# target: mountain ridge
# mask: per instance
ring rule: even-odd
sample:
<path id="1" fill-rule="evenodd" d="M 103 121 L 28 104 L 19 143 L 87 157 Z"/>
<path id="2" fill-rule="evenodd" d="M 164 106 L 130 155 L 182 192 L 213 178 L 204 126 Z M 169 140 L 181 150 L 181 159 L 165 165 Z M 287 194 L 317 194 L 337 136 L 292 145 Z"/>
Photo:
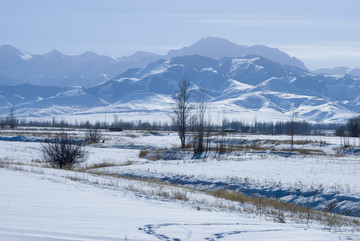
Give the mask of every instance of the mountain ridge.
<path id="1" fill-rule="evenodd" d="M 281 119 L 288 117 L 289 113 L 296 112 L 299 118 L 310 121 L 341 122 L 346 118 L 359 113 L 360 101 L 360 80 L 349 76 L 339 77 L 317 75 L 307 70 L 288 65 L 282 65 L 261 56 L 251 55 L 239 57 L 225 57 L 216 59 L 198 55 L 189 55 L 157 60 L 141 68 L 129 69 L 116 77 L 92 87 L 71 87 L 53 89 L 50 96 L 39 96 L 40 90 L 31 96 L 26 96 L 18 89 L 26 89 L 26 85 L 21 88 L 13 87 L 0 87 L 0 98 L 4 100 L 0 106 L 0 113 L 7 114 L 13 104 L 18 115 L 32 117 L 48 115 L 79 115 L 83 116 L 104 113 L 119 113 L 136 114 L 138 118 L 145 117 L 142 113 L 167 117 L 166 113 L 171 109 L 172 97 L 176 92 L 180 80 L 185 77 L 190 80 L 193 93 L 192 101 L 197 101 L 200 95 L 206 96 L 206 100 L 211 110 L 216 112 L 225 113 L 237 119 L 245 113 L 251 113 L 245 119 L 263 116 L 268 121 L 271 115 Z M 33 87 L 31 88 L 48 88 L 43 86 Z"/>
<path id="2" fill-rule="evenodd" d="M 272 60 L 281 64 L 292 65 L 303 69 L 307 69 L 303 62 L 294 57 L 291 57 L 287 54 L 275 48 L 271 48 L 263 45 L 257 45 L 249 46 L 239 45 L 229 41 L 223 38 L 215 37 L 207 37 L 201 39 L 195 43 L 188 47 L 185 47 L 178 50 L 170 50 L 167 55 L 167 57 L 172 57 L 177 56 L 198 54 L 204 56 L 212 58 L 233 57 L 239 57 L 253 54 L 261 56 Z"/>
<path id="3" fill-rule="evenodd" d="M 77 86 L 91 87 L 108 80 L 131 68 L 141 68 L 157 60 L 180 56 L 197 54 L 213 58 L 232 57 L 243 56 L 253 54 L 259 55 L 281 64 L 293 65 L 306 70 L 304 63 L 294 57 L 291 57 L 285 53 L 277 49 L 259 45 L 255 45 L 249 47 L 236 44 L 225 39 L 212 37 L 206 37 L 187 47 L 182 48 L 178 50 L 169 50 L 168 55 L 159 55 L 147 52 L 143 52 L 139 51 L 130 56 L 125 56 L 117 58 L 101 55 L 88 51 L 78 55 L 66 55 L 57 50 L 53 50 L 43 55 L 30 54 L 24 51 L 9 45 L 4 45 L 0 46 L 0 85 L 16 85 L 24 83 L 29 83 L 37 85 L 43 85 L 64 87 Z"/>

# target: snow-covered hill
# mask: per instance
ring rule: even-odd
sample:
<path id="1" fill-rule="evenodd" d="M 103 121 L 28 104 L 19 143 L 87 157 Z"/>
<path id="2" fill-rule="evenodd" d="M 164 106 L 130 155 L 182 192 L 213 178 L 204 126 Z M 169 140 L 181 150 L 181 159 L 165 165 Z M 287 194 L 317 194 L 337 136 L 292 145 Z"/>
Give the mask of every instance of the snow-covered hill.
<path id="1" fill-rule="evenodd" d="M 230 118 L 243 120 L 256 118 L 260 119 L 283 119 L 289 117 L 289 113 L 296 112 L 299 118 L 311 121 L 341 122 L 347 117 L 360 113 L 360 80 L 349 76 L 337 77 L 316 75 L 303 69 L 288 65 L 282 65 L 260 56 L 252 55 L 240 57 L 227 57 L 215 59 L 198 55 L 190 55 L 157 60 L 142 68 L 130 69 L 110 80 L 91 88 L 78 87 L 66 88 L 37 86 L 27 85 L 0 87 L 0 111 L 4 114 L 8 113 L 10 108 L 13 104 L 19 116 L 42 116 L 72 114 L 119 113 L 142 113 L 137 115 L 138 119 L 148 119 L 143 113 L 156 113 L 165 118 L 171 104 L 171 99 L 177 91 L 179 81 L 185 77 L 191 81 L 192 95 L 192 100 L 197 101 L 201 94 L 209 103 L 210 111 L 228 114 Z"/>

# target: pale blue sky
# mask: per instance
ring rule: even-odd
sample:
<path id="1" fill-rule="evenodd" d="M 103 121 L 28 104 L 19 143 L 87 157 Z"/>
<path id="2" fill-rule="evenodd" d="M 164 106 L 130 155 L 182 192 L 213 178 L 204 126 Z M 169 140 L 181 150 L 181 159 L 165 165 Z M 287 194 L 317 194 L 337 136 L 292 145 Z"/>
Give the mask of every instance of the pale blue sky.
<path id="1" fill-rule="evenodd" d="M 339 66 L 360 67 L 360 0 L 221 0 L 151 0 L 0 0 L 0 44 L 10 44 L 30 53 L 41 54 L 57 49 L 65 54 L 74 55 L 89 50 L 97 53 L 118 57 L 131 54 L 138 50 L 164 54 L 170 49 L 187 46 L 206 36 L 222 37 L 236 43 L 248 45 L 261 44 L 277 48 L 302 60 L 310 69 Z"/>

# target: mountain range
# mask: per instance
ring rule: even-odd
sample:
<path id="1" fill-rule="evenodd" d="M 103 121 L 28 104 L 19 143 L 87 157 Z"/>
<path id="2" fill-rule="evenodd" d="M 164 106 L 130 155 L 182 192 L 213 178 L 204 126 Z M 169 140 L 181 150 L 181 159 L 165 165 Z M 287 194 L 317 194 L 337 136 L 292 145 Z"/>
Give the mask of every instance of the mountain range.
<path id="1" fill-rule="evenodd" d="M 43 55 L 38 55 L 30 54 L 9 45 L 0 46 L 0 73 L 1 85 L 16 85 L 24 83 L 28 83 L 38 85 L 57 86 L 62 87 L 76 86 L 91 87 L 113 78 L 127 69 L 143 67 L 156 60 L 178 56 L 191 55 L 197 54 L 213 58 L 219 58 L 229 56 L 243 56 L 251 54 L 259 55 L 270 59 L 281 64 L 289 64 L 305 69 L 304 64 L 299 60 L 286 54 L 277 49 L 258 45 L 249 47 L 235 44 L 221 38 L 209 37 L 200 40 L 191 46 L 176 50 L 170 50 L 167 55 L 161 55 L 145 52 L 137 52 L 131 56 L 116 58 L 101 55 L 91 52 L 86 52 L 80 55 L 74 56 L 63 55 L 60 51 L 55 50 Z"/>
<path id="2" fill-rule="evenodd" d="M 360 112 L 360 79 L 347 72 L 343 75 L 326 73 L 318 74 L 308 70 L 301 61 L 278 50 L 264 46 L 241 46 L 219 38 L 207 37 L 188 47 L 170 51 L 164 56 L 142 52 L 138 52 L 131 56 L 119 58 L 113 58 L 88 52 L 78 56 L 66 56 L 56 50 L 44 55 L 32 55 L 8 45 L 0 47 L 0 113 L 7 114 L 11 106 L 15 107 L 17 115 L 27 117 L 76 115 L 86 116 L 107 113 L 123 113 L 123 115 L 132 115 L 139 119 L 146 119 L 150 116 L 162 117 L 166 118 L 180 80 L 187 77 L 191 82 L 192 100 L 196 101 L 201 96 L 205 97 L 210 112 L 225 114 L 232 119 L 248 120 L 255 118 L 267 120 L 272 119 L 283 119 L 295 112 L 298 118 L 311 121 L 339 122 Z"/>

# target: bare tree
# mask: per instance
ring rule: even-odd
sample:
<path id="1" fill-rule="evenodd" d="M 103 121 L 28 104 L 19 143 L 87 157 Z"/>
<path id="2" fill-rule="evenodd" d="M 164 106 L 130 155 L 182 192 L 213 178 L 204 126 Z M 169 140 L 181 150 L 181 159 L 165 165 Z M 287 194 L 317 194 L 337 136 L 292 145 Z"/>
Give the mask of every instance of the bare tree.
<path id="1" fill-rule="evenodd" d="M 360 137 L 360 116 L 356 116 L 358 117 L 354 117 L 350 119 L 349 119 L 346 125 L 346 128 L 348 132 L 350 137 Z"/>
<path id="2" fill-rule="evenodd" d="M 171 116 L 173 123 L 176 127 L 181 143 L 181 147 L 184 148 L 186 144 L 186 132 L 189 124 L 189 120 L 190 112 L 192 108 L 192 106 L 189 101 L 190 95 L 191 97 L 190 83 L 185 77 L 179 84 L 179 90 L 176 94 L 174 98 L 174 102 L 175 102 L 172 109 L 173 113 L 173 116 Z"/>
<path id="3" fill-rule="evenodd" d="M 217 152 L 221 154 L 226 152 L 227 148 L 226 147 L 226 126 L 228 125 L 228 121 L 226 119 L 224 115 L 221 125 L 220 136 L 220 140 L 218 135 L 217 146 Z"/>
<path id="4" fill-rule="evenodd" d="M 294 141 L 295 128 L 296 120 L 296 113 L 294 112 L 292 112 L 289 120 L 289 134 L 291 137 L 291 149 L 293 149 Z"/>
<path id="5" fill-rule="evenodd" d="M 206 130 L 206 126 L 207 124 L 205 120 L 206 108 L 205 104 L 204 99 L 202 96 L 196 108 L 196 112 L 193 118 L 194 122 L 195 131 L 195 135 L 193 139 L 193 142 L 194 154 L 200 154 L 204 152 L 204 134 Z"/>
<path id="6" fill-rule="evenodd" d="M 67 133 L 61 133 L 58 139 L 50 140 L 46 141 L 46 143 L 41 145 L 40 151 L 43 159 L 47 162 L 54 168 L 69 169 L 73 169 L 73 165 L 83 162 L 88 157 L 88 152 L 83 145 L 77 143 L 73 140 L 68 137 Z"/>
<path id="7" fill-rule="evenodd" d="M 6 121 L 5 118 L 1 117 L 0 120 L 0 126 L 1 128 L 5 128 Z"/>
<path id="8" fill-rule="evenodd" d="M 9 118 L 9 125 L 10 129 L 15 129 L 15 128 L 17 125 L 17 119 L 16 119 L 14 111 L 14 107 L 12 107 L 10 111 Z"/>

